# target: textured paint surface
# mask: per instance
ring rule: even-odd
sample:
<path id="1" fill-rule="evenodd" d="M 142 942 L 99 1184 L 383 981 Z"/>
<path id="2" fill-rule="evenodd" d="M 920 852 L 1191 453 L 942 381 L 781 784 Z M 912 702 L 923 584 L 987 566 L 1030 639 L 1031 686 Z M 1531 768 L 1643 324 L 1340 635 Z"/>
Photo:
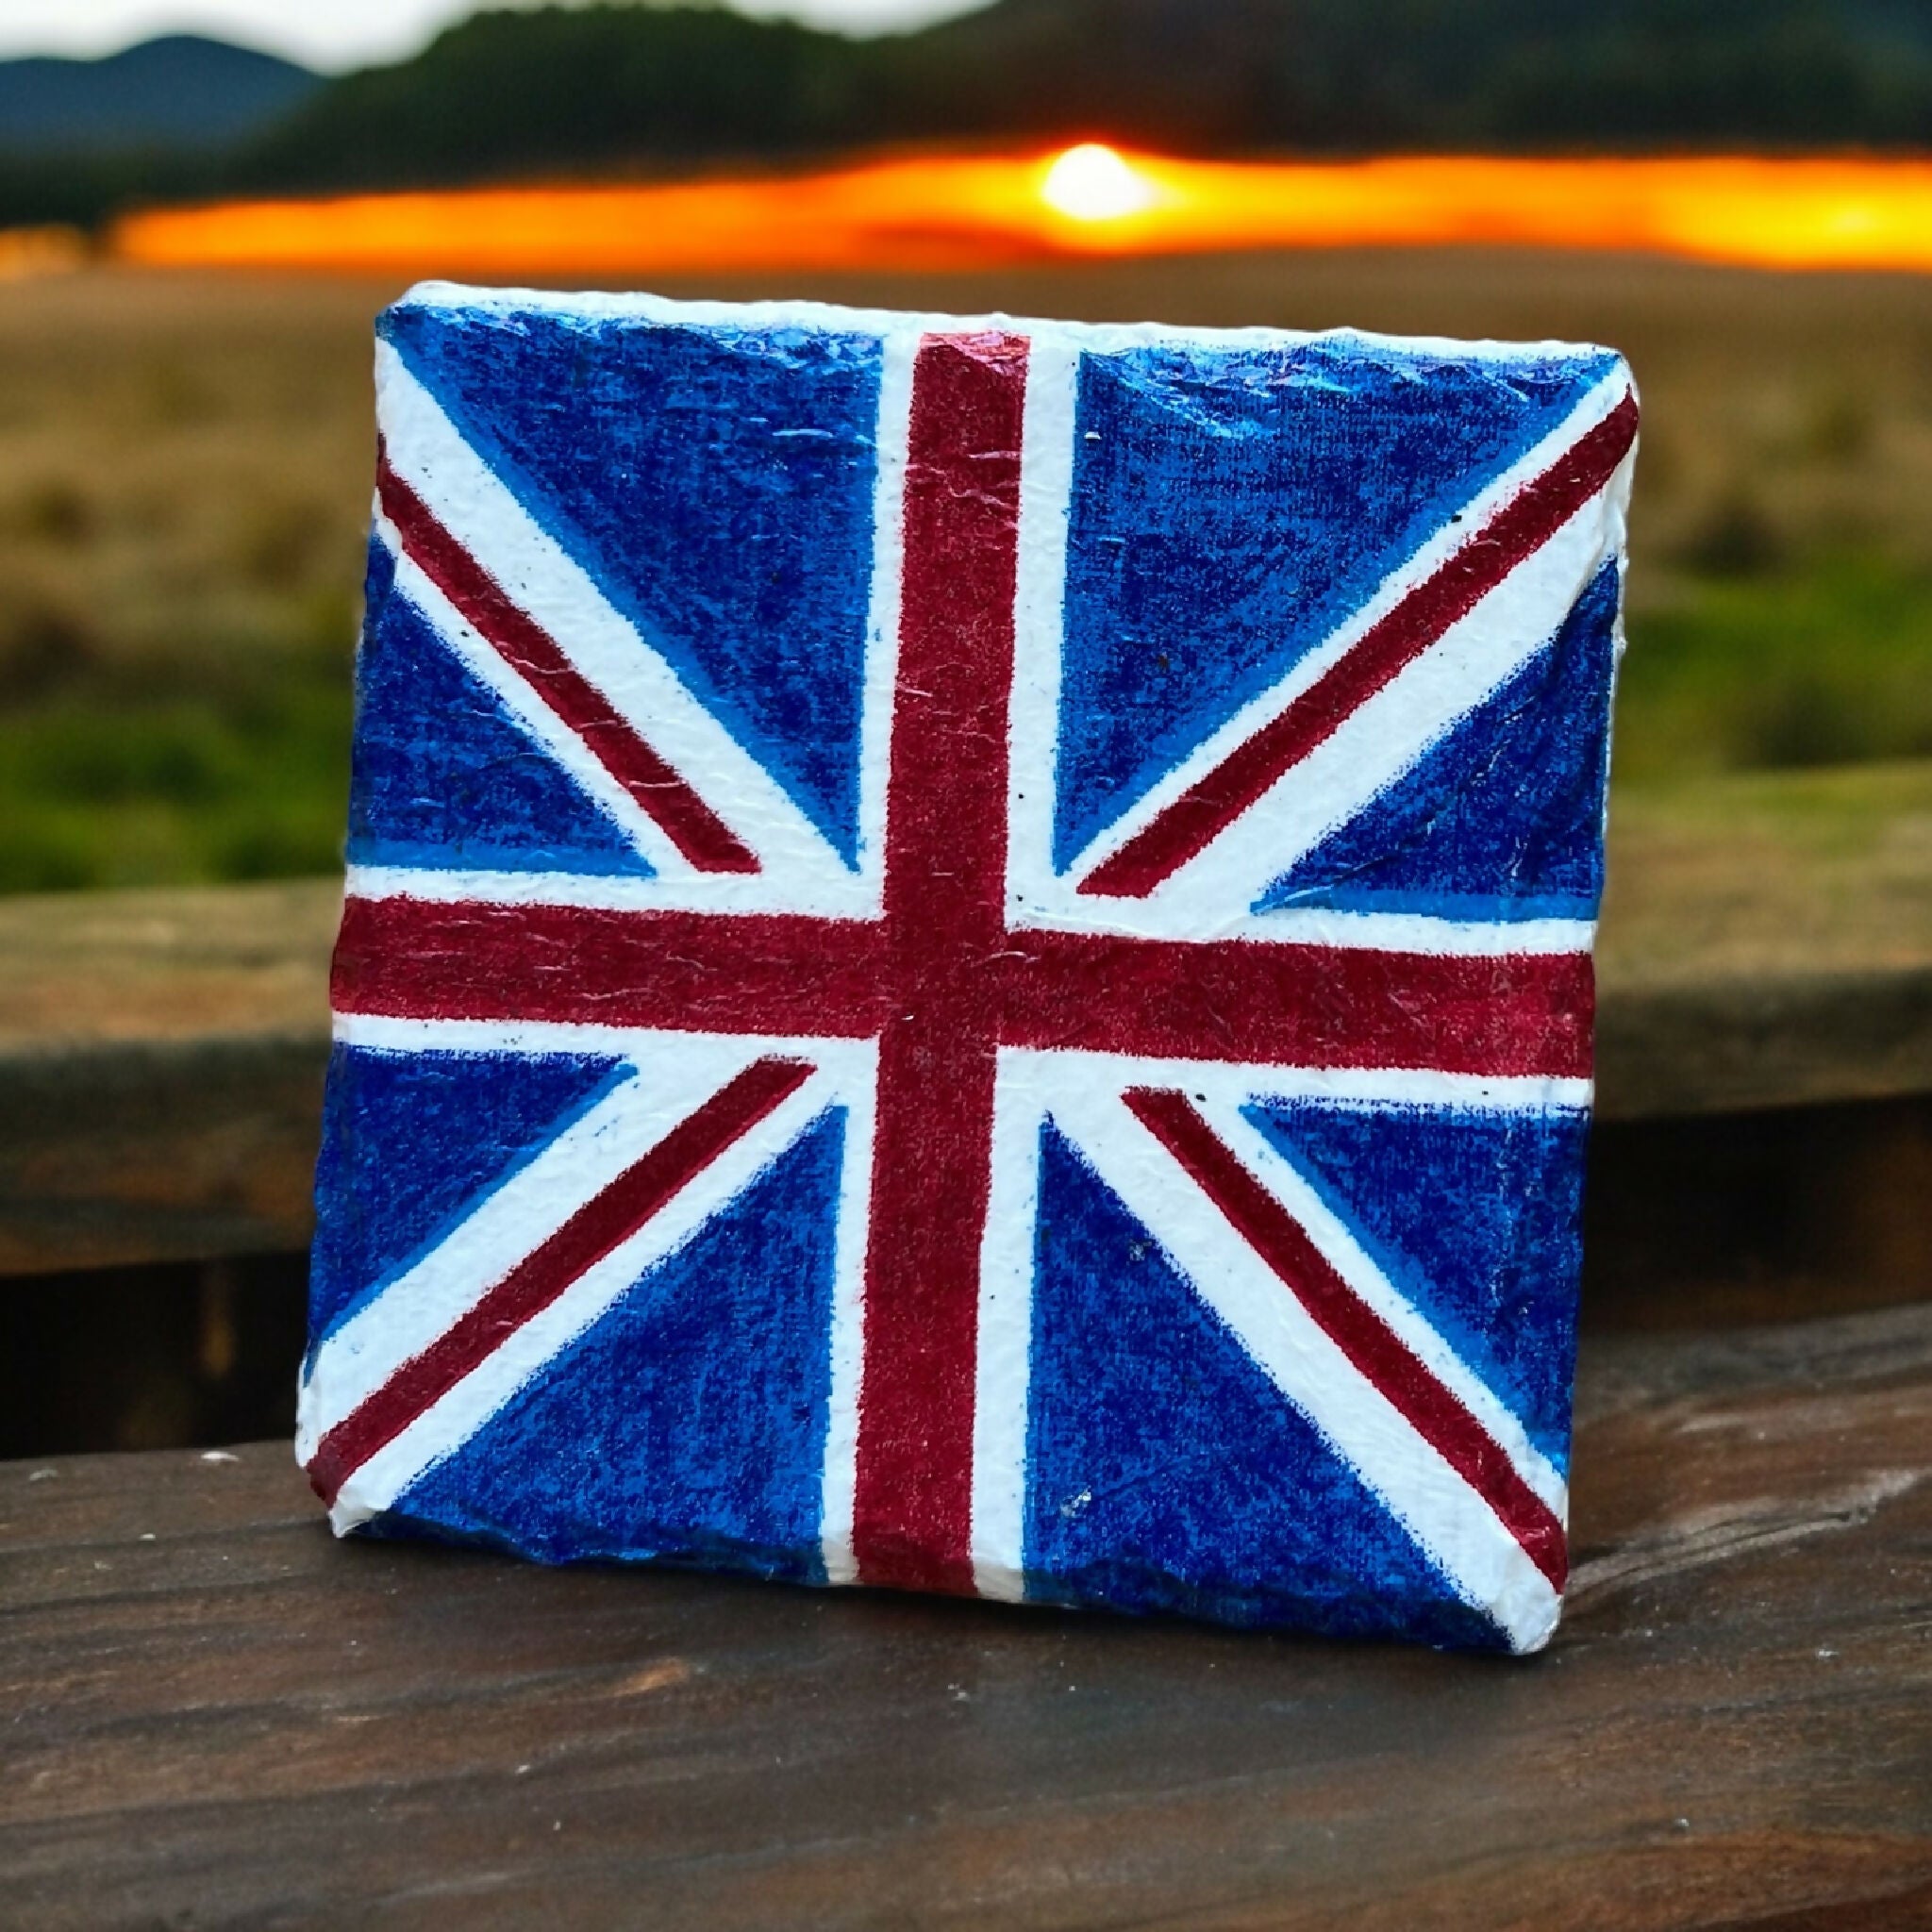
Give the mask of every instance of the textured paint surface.
<path id="1" fill-rule="evenodd" d="M 620 1064 L 608 1057 L 552 1055 L 527 1057 L 510 1066 L 498 1056 L 389 1054 L 339 1045 L 332 1054 L 326 1089 L 316 1191 L 328 1205 L 311 1253 L 309 1319 L 312 1341 L 318 1342 L 415 1260 L 450 1234 L 474 1208 L 609 1089 Z"/>
<path id="2" fill-rule="evenodd" d="M 1278 1396 L 1155 1242 L 1051 1126 L 1042 1141 L 1026 1560 L 1032 1594 L 1051 1602 L 1104 1601 L 1139 1610 L 1169 1610 L 1247 1624 L 1307 1624 L 1335 1634 L 1387 1634 L 1399 1628 L 1455 1642 L 1494 1643 L 1495 1638 L 1317 1432 Z"/>
<path id="3" fill-rule="evenodd" d="M 1608 360 L 1523 361 L 1500 368 L 1391 349 L 1314 344 L 1235 354 L 1160 348 L 1087 359 L 1079 386 L 1056 858 L 1062 866 L 1211 729 L 1288 673 L 1441 522 L 1463 513 L 1484 485 L 1557 426 L 1605 371 Z"/>
<path id="4" fill-rule="evenodd" d="M 1587 1116 L 1562 1110 L 1525 1118 L 1396 1108 L 1364 1108 L 1258 1101 L 1245 1111 L 1273 1143 L 1352 1224 L 1379 1265 L 1522 1421 L 1532 1441 L 1557 1468 L 1567 1467 L 1571 1383 L 1574 1371 Z"/>
<path id="5" fill-rule="evenodd" d="M 834 1235 L 830 1211 L 842 1147 L 839 1120 L 821 1121 L 677 1255 L 639 1279 L 604 1318 L 499 1411 L 457 1462 L 436 1465 L 396 1500 L 396 1519 L 497 1544 L 541 1559 L 658 1557 L 818 1582 L 819 1476 L 827 1421 L 827 1367 L 823 1341 L 829 1315 Z"/>
<path id="6" fill-rule="evenodd" d="M 584 1201 L 425 1346 L 412 1352 L 397 1369 L 323 1435 L 309 1464 L 312 1484 L 333 1507 L 353 1473 L 371 1464 L 432 1416 L 500 1352 L 505 1336 L 535 1328 L 587 1280 L 608 1271 L 691 1182 L 798 1091 L 810 1075 L 805 1065 L 774 1057 L 761 1057 Z M 400 1282 L 391 1291 L 400 1296 L 408 1291 Z"/>
<path id="7" fill-rule="evenodd" d="M 1595 918 L 1603 886 L 1603 832 L 1609 758 L 1609 696 L 1614 671 L 1619 585 L 1608 565 L 1591 582 L 1549 645 L 1426 753 L 1367 809 L 1336 828 L 1263 893 L 1257 910 L 1294 905 L 1435 913 L 1465 919 Z"/>
<path id="8" fill-rule="evenodd" d="M 1559 1608 L 1604 783 L 1635 396 L 1607 351 L 1130 329 L 427 288 L 384 317 L 377 364 L 382 445 L 313 1292 L 297 1448 L 338 1528 L 481 1540 L 543 1560 L 650 1560 L 1522 1651 L 1545 1641 Z"/>
<path id="9" fill-rule="evenodd" d="M 650 874 L 652 868 L 613 820 L 521 731 L 501 700 L 462 665 L 416 608 L 395 593 L 395 563 L 378 540 L 371 544 L 363 629 L 358 660 L 358 701 L 347 853 L 351 863 L 525 871 Z"/>
<path id="10" fill-rule="evenodd" d="M 546 527 L 672 660 L 708 705 L 742 733 L 848 858 L 856 850 L 858 703 L 872 545 L 873 435 L 877 408 L 877 341 L 831 331 L 648 328 L 612 320 L 402 308 L 387 315 L 381 328 L 492 466 L 524 480 Z"/>
<path id="11" fill-rule="evenodd" d="M 1012 679 L 1017 522 L 1026 358 L 1024 339 L 991 332 L 927 342 L 916 365 L 908 460 L 900 681 L 928 698 L 901 720 L 889 800 L 885 910 L 899 996 L 881 1031 L 876 1148 L 867 1246 L 864 1349 L 853 1539 L 860 1574 L 874 1582 L 971 1592 L 972 1424 L 979 1241 L 988 1212 L 1001 1002 L 989 998 L 983 963 L 1004 948 L 1006 733 L 997 726 Z"/>

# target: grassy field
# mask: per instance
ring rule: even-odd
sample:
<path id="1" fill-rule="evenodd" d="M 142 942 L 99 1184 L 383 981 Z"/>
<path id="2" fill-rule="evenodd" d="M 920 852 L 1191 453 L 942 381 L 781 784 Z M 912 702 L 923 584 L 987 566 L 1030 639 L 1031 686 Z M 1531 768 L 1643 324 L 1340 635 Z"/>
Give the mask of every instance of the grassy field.
<path id="1" fill-rule="evenodd" d="M 94 271 L 0 288 L 0 891 L 301 874 L 335 865 L 343 812 L 351 656 L 373 453 L 368 386 L 370 315 L 393 290 L 320 279 L 257 280 Z M 1932 281 L 1766 275 L 1650 261 L 1421 252 L 1129 262 L 953 277 L 822 279 L 808 288 L 714 284 L 675 293 L 812 293 L 834 299 L 1031 313 L 1607 340 L 1631 356 L 1646 402 L 1631 578 L 1630 645 L 1617 730 L 1617 786 L 1641 809 L 1657 808 L 1709 774 L 1932 757 Z"/>

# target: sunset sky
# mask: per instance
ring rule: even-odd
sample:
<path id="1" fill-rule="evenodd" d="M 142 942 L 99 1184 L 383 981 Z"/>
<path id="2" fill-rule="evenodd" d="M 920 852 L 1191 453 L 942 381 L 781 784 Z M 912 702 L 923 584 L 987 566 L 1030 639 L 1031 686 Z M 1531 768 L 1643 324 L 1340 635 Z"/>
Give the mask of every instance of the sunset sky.
<path id="1" fill-rule="evenodd" d="M 0 58 L 30 54 L 100 55 L 163 32 L 201 32 L 274 51 L 333 71 L 399 58 L 414 51 L 440 26 L 476 8 L 479 0 L 0 0 Z M 914 24 L 968 9 L 974 0 L 735 0 L 745 12 L 790 15 L 821 25 L 866 30 Z"/>

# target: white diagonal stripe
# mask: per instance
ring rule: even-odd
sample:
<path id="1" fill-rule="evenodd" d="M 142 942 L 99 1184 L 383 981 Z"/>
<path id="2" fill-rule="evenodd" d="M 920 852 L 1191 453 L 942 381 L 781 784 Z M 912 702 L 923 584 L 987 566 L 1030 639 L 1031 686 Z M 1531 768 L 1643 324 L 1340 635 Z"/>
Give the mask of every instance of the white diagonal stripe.
<path id="1" fill-rule="evenodd" d="M 1632 386 L 1621 365 L 1592 388 L 1566 420 L 1473 500 L 1457 524 L 1447 525 L 1387 578 L 1373 596 L 1320 645 L 1303 656 L 1281 682 L 1253 700 L 1184 759 L 1080 856 L 1061 888 L 1071 900 L 1074 880 L 1086 876 L 1280 714 L 1346 656 L 1369 630 L 1441 567 L 1499 510 L 1618 407 Z M 1405 681 L 1441 689 L 1436 705 L 1416 704 L 1418 724 L 1433 713 L 1441 725 L 1467 712 L 1551 638 L 1598 564 L 1621 549 L 1627 459 L 1616 476 L 1550 542 L 1573 537 L 1558 568 L 1546 567 L 1514 591 L 1515 579 L 1551 547 L 1545 544 L 1482 600 L 1455 630 L 1500 631 L 1513 648 L 1475 652 L 1446 673 L 1441 641 L 1404 669 L 1384 691 Z M 1255 856 L 1239 879 L 1217 873 L 1213 917 L 1240 917 L 1261 890 L 1300 854 L 1277 843 L 1284 831 L 1256 818 L 1274 799 L 1273 792 L 1239 819 L 1214 843 L 1142 901 L 1078 901 L 1080 909 L 1055 905 L 1052 917 L 1132 931 L 1170 924 L 1153 910 L 1185 918 L 1195 914 L 1197 894 L 1182 886 L 1230 843 Z M 1347 766 L 1308 784 L 1309 791 L 1337 802 L 1331 825 L 1386 788 L 1421 752 L 1399 731 L 1369 757 L 1356 744 Z M 1376 727 L 1387 736 L 1392 720 Z"/>
<path id="2" fill-rule="evenodd" d="M 1554 1627 L 1561 1605 L 1558 1595 L 1496 1514 L 1380 1391 L 1363 1377 L 1304 1307 L 1205 1195 L 1160 1141 L 1131 1114 L 1118 1095 L 1070 1080 L 1055 1096 L 1052 1118 L 1279 1390 L 1367 1484 L 1469 1604 L 1491 1617 L 1519 1652 L 1541 1647 Z"/>
<path id="3" fill-rule="evenodd" d="M 1146 903 L 1160 916 L 1186 923 L 1210 918 L 1222 908 L 1251 906 L 1296 861 L 1404 775 L 1429 749 L 1547 646 L 1589 582 L 1622 544 L 1622 512 L 1612 486 L 1600 492 L 1462 617 L 1356 709 L 1206 848 L 1154 890 Z"/>
<path id="4" fill-rule="evenodd" d="M 588 744 L 539 698 L 526 680 L 468 622 L 407 551 L 398 531 L 377 507 L 372 536 L 389 551 L 394 565 L 394 593 L 406 599 L 461 664 L 497 698 L 515 724 L 608 815 L 657 873 L 676 876 L 692 869 L 657 822 L 639 806 L 632 795 L 591 753 Z"/>
<path id="5" fill-rule="evenodd" d="M 791 797 L 690 691 L 664 657 L 610 604 L 587 574 L 541 526 L 461 435 L 392 346 L 378 344 L 376 370 L 378 416 L 391 467 L 505 591 L 557 642 L 579 672 L 758 857 L 766 873 L 778 873 L 815 910 L 823 898 L 846 906 L 864 899 L 861 884 Z"/>
<path id="6" fill-rule="evenodd" d="M 625 1057 L 631 1066 L 613 1090 L 485 1199 L 440 1242 L 330 1334 L 317 1349 L 303 1391 L 297 1447 L 305 1463 L 323 1436 L 460 1320 L 492 1287 L 714 1092 L 760 1056 L 760 1046 L 752 1041 L 700 1039 L 652 1041 L 634 1039 Z M 466 1050 L 450 1038 L 446 1050 Z"/>
<path id="7" fill-rule="evenodd" d="M 821 1069 L 686 1185 L 643 1226 L 570 1283 L 555 1300 L 508 1335 L 501 1345 L 348 1476 L 331 1507 L 331 1522 L 340 1535 L 383 1511 L 433 1464 L 467 1442 L 523 1386 L 609 1308 L 645 1272 L 667 1258 L 794 1143 L 840 1098 L 836 1081 Z M 628 1156 L 635 1161 L 663 1136 L 660 1132 L 632 1143 Z"/>
<path id="8" fill-rule="evenodd" d="M 1340 1277 L 1490 1435 L 1528 1487 L 1559 1519 L 1567 1507 L 1567 1487 L 1561 1474 L 1531 1442 L 1519 1419 L 1465 1363 L 1412 1302 L 1396 1288 L 1365 1252 L 1346 1224 L 1240 1108 L 1208 1105 L 1200 1109 L 1233 1153 L 1300 1226 Z"/>

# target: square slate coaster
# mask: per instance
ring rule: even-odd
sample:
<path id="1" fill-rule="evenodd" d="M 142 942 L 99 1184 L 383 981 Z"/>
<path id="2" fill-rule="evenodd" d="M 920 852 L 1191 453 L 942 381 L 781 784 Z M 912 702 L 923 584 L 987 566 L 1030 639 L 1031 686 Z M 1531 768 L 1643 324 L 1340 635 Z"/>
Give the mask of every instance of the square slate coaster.
<path id="1" fill-rule="evenodd" d="M 479 1541 L 544 1560 L 630 1559 L 1523 1650 L 1545 1641 L 1559 1608 L 1607 736 L 1636 400 L 1622 359 L 1600 348 L 1118 327 L 426 287 L 379 321 L 380 472 L 372 547 L 299 1453 L 336 1524 Z"/>

